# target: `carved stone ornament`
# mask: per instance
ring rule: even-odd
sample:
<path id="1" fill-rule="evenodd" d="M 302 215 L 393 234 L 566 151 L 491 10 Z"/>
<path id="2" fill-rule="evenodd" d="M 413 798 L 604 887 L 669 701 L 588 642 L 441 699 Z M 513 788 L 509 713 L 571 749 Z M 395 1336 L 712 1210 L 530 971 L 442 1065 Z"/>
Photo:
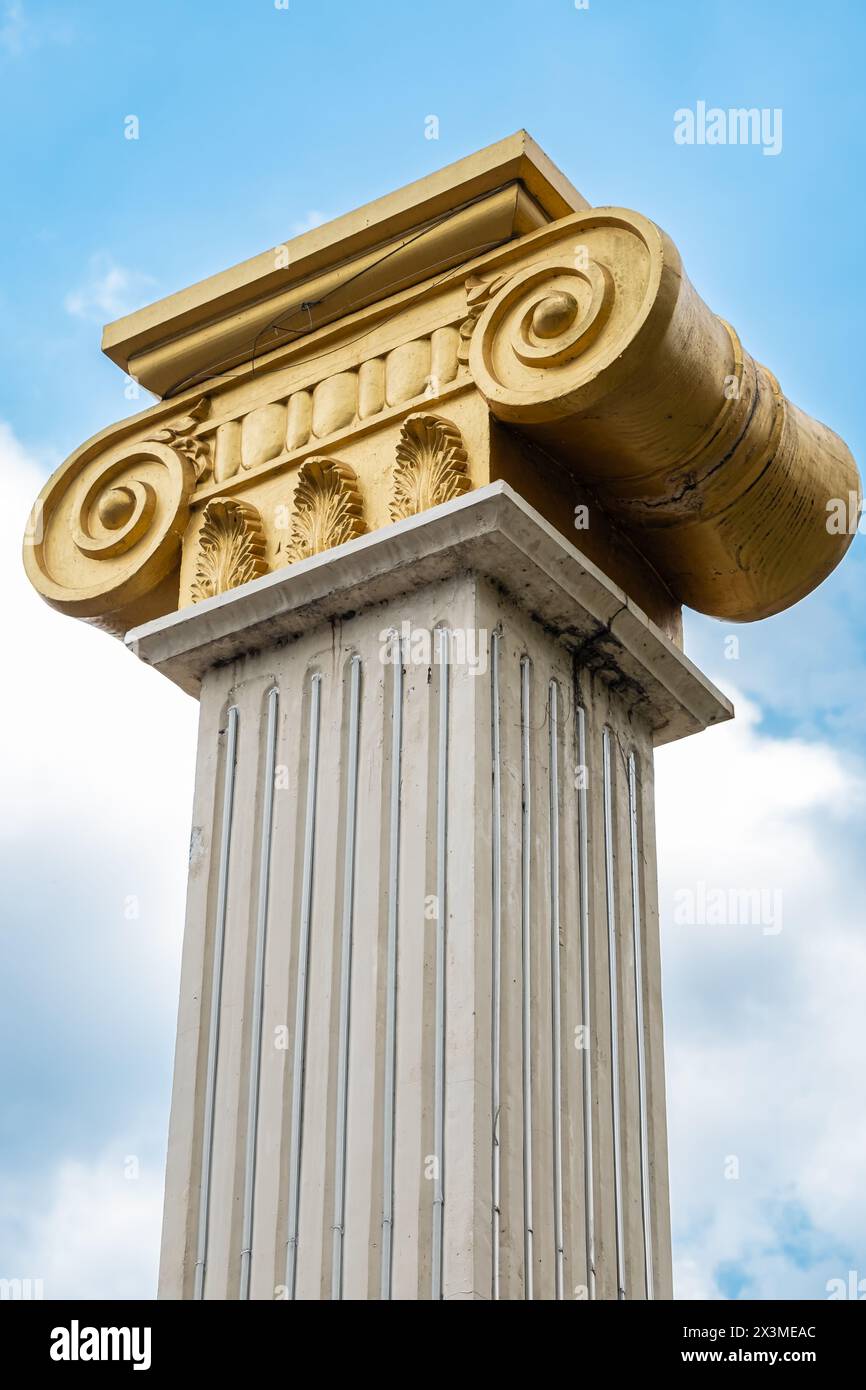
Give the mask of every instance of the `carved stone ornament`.
<path id="1" fill-rule="evenodd" d="M 469 344 L 479 318 L 493 296 L 507 283 L 508 274 L 485 278 L 474 274 L 466 279 L 466 291 L 468 315 L 460 326 L 459 333 L 458 361 L 463 364 L 469 363 Z"/>
<path id="2" fill-rule="evenodd" d="M 25 537 L 24 560 L 29 576 L 45 599 L 60 611 L 93 622 L 120 636 L 138 622 L 146 621 L 177 600 L 176 589 L 163 591 L 176 567 L 189 514 L 189 500 L 195 484 L 194 468 L 188 456 L 164 443 L 148 441 L 117 446 L 106 453 L 98 443 L 79 450 L 49 480 L 34 507 Z"/>
<path id="3" fill-rule="evenodd" d="M 467 472 L 467 456 L 460 432 L 452 422 L 433 414 L 415 413 L 406 418 L 397 448 L 394 475 L 394 497 L 390 508 L 392 520 L 397 521 L 448 501 L 466 492 L 471 485 Z"/>
<path id="4" fill-rule="evenodd" d="M 827 533 L 827 499 L 860 495 L 856 467 L 843 442 L 789 404 L 771 373 L 746 353 L 733 330 L 706 307 L 689 282 L 674 244 L 653 222 L 627 209 L 604 209 L 571 218 L 569 237 L 548 248 L 543 258 L 518 270 L 484 307 L 470 341 L 468 369 L 494 416 L 567 462 L 593 492 L 600 507 L 627 532 L 680 602 L 715 617 L 746 622 L 781 611 L 815 587 L 842 557 L 845 539 Z"/>
<path id="5" fill-rule="evenodd" d="M 471 487 L 463 439 L 471 452 L 471 486 L 504 482 L 526 498 L 676 640 L 681 604 L 726 621 L 751 621 L 782 611 L 810 592 L 839 562 L 856 532 L 862 495 L 856 465 L 842 439 L 788 403 L 778 383 L 695 293 L 671 238 L 650 220 L 623 207 L 590 208 L 519 136 L 320 231 L 315 254 L 300 245 L 298 276 L 275 276 L 271 252 L 105 329 L 108 356 L 163 400 L 86 441 L 43 487 L 25 536 L 24 559 L 30 579 L 49 605 L 122 636 L 189 603 L 199 557 L 198 598 L 264 573 L 263 537 L 240 502 L 267 516 L 287 485 L 296 489 L 277 563 L 303 559 L 459 496 Z M 312 335 L 302 334 L 246 361 L 257 332 L 300 301 L 323 306 Z M 434 236 L 428 219 L 443 200 L 450 213 Z M 592 523 L 575 535 L 575 517 L 592 498 Z M 187 380 L 202 383 L 183 397 L 164 394 Z M 515 191 L 516 168 L 537 173 Z M 442 408 L 463 431 L 432 413 Z"/>
<path id="6" fill-rule="evenodd" d="M 212 499 L 204 509 L 202 525 L 198 536 L 195 571 L 191 592 L 192 601 L 197 602 L 214 596 L 258 578 L 267 572 L 265 539 L 259 514 L 253 506 L 237 498 Z"/>
<path id="7" fill-rule="evenodd" d="M 205 478 L 212 468 L 211 446 L 208 440 L 196 437 L 194 433 L 197 424 L 209 415 L 210 403 L 208 397 L 202 397 L 186 414 L 169 427 L 165 427 L 154 433 L 153 439 L 167 444 L 187 457 L 193 466 L 197 483 Z"/>
<path id="8" fill-rule="evenodd" d="M 287 563 L 293 563 L 352 540 L 364 532 L 363 504 L 358 490 L 356 473 L 349 465 L 326 457 L 314 457 L 306 461 L 301 468 L 295 492 L 295 507 L 287 558 Z"/>

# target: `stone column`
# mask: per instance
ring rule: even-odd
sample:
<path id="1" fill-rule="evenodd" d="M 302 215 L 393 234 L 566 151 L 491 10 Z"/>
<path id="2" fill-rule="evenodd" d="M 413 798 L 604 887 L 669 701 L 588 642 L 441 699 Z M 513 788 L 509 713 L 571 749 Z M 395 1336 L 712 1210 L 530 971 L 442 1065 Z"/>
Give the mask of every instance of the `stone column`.
<path id="1" fill-rule="evenodd" d="M 135 653 L 201 697 L 201 734 L 167 1181 L 161 1295 L 181 1297 L 236 1297 L 247 1287 L 252 1298 L 481 1298 L 670 1297 L 671 1279 L 652 777 L 653 747 L 730 716 L 729 705 L 615 587 L 501 482 L 356 543 L 130 633 Z"/>
<path id="2" fill-rule="evenodd" d="M 731 707 L 682 654 L 681 604 L 732 622 L 759 619 L 797 602 L 840 561 L 857 526 L 858 472 L 842 440 L 799 411 L 690 286 L 672 241 L 648 219 L 622 208 L 593 209 L 524 132 L 106 328 L 105 351 L 162 400 L 81 445 L 42 489 L 25 542 L 25 566 L 40 594 L 57 609 L 101 626 L 202 702 L 159 1292 L 170 1298 L 553 1299 L 670 1297 L 671 1285 L 652 749 L 732 716 Z"/>

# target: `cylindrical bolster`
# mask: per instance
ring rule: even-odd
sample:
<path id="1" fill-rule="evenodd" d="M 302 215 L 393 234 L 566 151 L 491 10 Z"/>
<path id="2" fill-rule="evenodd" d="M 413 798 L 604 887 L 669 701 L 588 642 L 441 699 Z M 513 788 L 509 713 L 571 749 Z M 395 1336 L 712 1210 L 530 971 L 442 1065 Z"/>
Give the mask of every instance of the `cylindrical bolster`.
<path id="1" fill-rule="evenodd" d="M 764 617 L 790 606 L 819 584 L 841 559 L 856 528 L 861 490 L 856 466 L 845 444 L 826 427 L 803 415 L 784 398 L 774 377 L 744 352 L 735 332 L 706 307 L 685 276 L 677 250 L 665 233 L 641 215 L 621 209 L 597 209 L 568 219 L 555 246 L 546 242 L 543 260 L 519 271 L 491 299 L 472 334 L 469 367 L 494 416 L 527 434 L 570 467 L 648 557 L 682 603 L 721 618 L 746 621 Z M 837 525 L 843 503 L 848 525 Z"/>

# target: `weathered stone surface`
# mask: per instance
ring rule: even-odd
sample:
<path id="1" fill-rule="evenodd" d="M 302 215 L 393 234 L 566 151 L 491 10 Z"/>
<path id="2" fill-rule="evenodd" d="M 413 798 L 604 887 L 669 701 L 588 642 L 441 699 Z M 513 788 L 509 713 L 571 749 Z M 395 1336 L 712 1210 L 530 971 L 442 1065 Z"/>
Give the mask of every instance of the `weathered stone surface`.
<path id="1" fill-rule="evenodd" d="M 251 1298 L 541 1298 L 672 1296 L 652 787 L 652 747 L 731 717 L 731 706 L 626 597 L 501 482 L 138 629 L 127 639 L 138 656 L 202 698 L 202 728 L 195 816 L 202 848 L 191 874 L 169 1152 L 160 1290 L 163 1297 Z M 223 864 L 226 880 L 219 1046 L 212 1078 L 214 1115 L 206 1244 L 201 1246 L 202 1130 L 209 1092 L 207 1052 Z M 254 1011 L 253 958 L 264 846 L 270 863 L 259 1073 L 250 1070 L 247 1020 Z M 223 845 L 229 710 L 237 720 L 229 842 Z M 245 1179 L 254 1160 L 255 1198 L 248 1267 L 243 1262 Z M 259 1085 L 255 1158 L 246 1161 L 250 1087 Z M 272 824 L 263 822 L 269 759 L 280 769 Z M 349 941 L 347 1032 L 339 1028 L 339 978 Z M 267 754 L 271 690 L 280 704 L 275 743 Z M 437 1227 L 436 1163 L 443 1176 L 442 1225 Z M 302 943 L 310 947 L 305 983 L 298 984 Z M 589 1017 L 588 1056 L 575 1044 Z M 636 769 L 633 827 L 628 760 Z M 395 1029 L 393 1055 L 385 1045 L 390 1019 Z M 451 633 L 444 663 L 436 640 Z M 533 1074 L 527 1109 L 523 1067 Z M 397 972 L 389 984 L 389 939 Z M 433 1061 L 441 1047 L 441 1090 Z M 611 1037 L 617 1037 L 615 1094 Z M 613 878 L 604 869 L 609 837 Z M 619 987 L 611 1009 L 610 971 Z"/>

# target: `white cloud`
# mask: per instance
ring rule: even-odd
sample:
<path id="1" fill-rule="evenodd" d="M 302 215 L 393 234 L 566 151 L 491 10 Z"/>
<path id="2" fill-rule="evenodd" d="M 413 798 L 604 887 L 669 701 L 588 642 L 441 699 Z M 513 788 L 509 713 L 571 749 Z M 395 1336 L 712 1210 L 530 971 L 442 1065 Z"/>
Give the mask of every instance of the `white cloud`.
<path id="1" fill-rule="evenodd" d="M 745 1296 L 823 1298 L 828 1278 L 846 1278 L 850 1266 L 866 1277 L 866 1197 L 861 1180 L 866 1157 L 866 1119 L 862 1105 L 862 1001 L 866 977 L 866 940 L 852 871 L 864 833 L 864 768 L 826 744 L 770 737 L 762 731 L 757 707 L 735 694 L 738 718 L 735 723 L 662 751 L 657 760 L 658 814 L 672 1194 L 677 1294 L 682 1297 Z M 766 887 L 784 895 L 783 930 L 772 936 L 756 925 L 678 926 L 674 921 L 676 894 L 700 881 L 722 889 Z M 739 1178 L 725 1177 L 733 1158 L 739 1165 Z"/>
<path id="2" fill-rule="evenodd" d="M 38 1181 L 20 1180 L 4 1191 L 4 1203 L 14 1210 L 0 1210 L 0 1229 L 14 1217 L 18 1231 L 17 1239 L 4 1249 L 0 1278 L 40 1281 L 43 1298 L 108 1299 L 152 1298 L 156 1297 L 163 1182 L 160 1164 L 142 1164 L 129 1141 L 118 1138 L 96 1157 L 87 1161 L 65 1159 Z"/>
<path id="3" fill-rule="evenodd" d="M 17 55 L 23 51 L 28 26 L 23 7 L 19 0 L 8 0 L 0 20 L 0 49 L 10 54 Z"/>
<path id="4" fill-rule="evenodd" d="M 20 0 L 7 0 L 0 12 L 0 54 L 16 58 L 46 42 L 66 44 L 72 42 L 73 30 L 68 17 L 59 10 L 33 17 Z"/>
<path id="5" fill-rule="evenodd" d="M 7 794 L 0 806 L 0 823 L 9 831 L 44 831 L 45 823 L 68 820 L 108 834 L 120 828 L 130 839 L 167 815 L 176 828 L 189 815 L 189 800 L 178 814 L 175 797 L 165 798 L 166 778 L 177 792 L 191 788 L 197 704 L 129 654 L 122 643 L 91 626 L 55 612 L 39 598 L 26 579 L 21 558 L 26 519 L 47 474 L 23 448 L 6 425 L 0 422 L 0 472 L 4 480 L 4 505 L 0 512 L 0 584 L 5 597 L 4 632 L 6 650 L 16 661 L 15 679 L 4 689 L 5 728 L 4 781 Z"/>
<path id="6" fill-rule="evenodd" d="M 79 856 L 81 879 L 69 888 L 98 909 L 102 892 L 115 883 L 114 869 L 126 874 L 130 892 L 137 892 L 145 874 L 158 873 L 149 896 L 183 899 L 195 753 L 197 704 L 151 669 L 136 661 L 119 640 L 52 610 L 34 593 L 22 569 L 21 544 L 27 515 L 45 475 L 0 422 L 0 471 L 4 479 L 4 506 L 0 513 L 0 585 L 5 596 L 4 635 L 7 652 L 15 655 L 15 679 L 6 683 L 2 727 L 4 795 L 0 808 L 0 826 L 10 841 L 36 849 L 52 841 Z M 170 916 L 155 923 L 149 942 L 152 957 L 165 950 L 173 961 L 177 947 L 176 921 Z M 3 917 L 14 909 L 7 901 Z"/>
<path id="7" fill-rule="evenodd" d="M 4 1105 L 18 1120 L 0 1159 L 0 1188 L 11 1194 L 0 1203 L 0 1277 L 44 1278 L 47 1296 L 150 1296 L 155 1288 L 162 1180 L 162 1157 L 137 1181 L 124 1180 L 121 1160 L 136 1147 L 115 1139 L 115 1129 L 143 1105 L 153 1114 L 139 1148 L 160 1149 L 165 1131 L 183 919 L 197 714 L 197 703 L 133 658 L 117 639 L 53 611 L 32 590 L 22 568 L 21 545 L 27 514 L 48 472 L 0 421 L 0 472 L 4 481 L 4 505 L 0 512 L 0 588 L 4 596 L 4 647 L 6 661 L 0 741 L 4 788 L 0 806 L 0 870 L 4 883 L 0 921 L 4 960 L 0 1029 L 3 1035 Z M 141 894 L 139 918 L 125 920 L 126 898 Z"/>
<path id="8" fill-rule="evenodd" d="M 304 216 L 293 223 L 291 227 L 291 236 L 296 237 L 325 223 L 330 220 L 330 215 L 311 208 Z"/>
<path id="9" fill-rule="evenodd" d="M 98 253 L 91 258 L 87 276 L 82 285 L 67 294 L 63 305 L 70 315 L 89 321 L 101 323 L 121 317 L 139 307 L 154 296 L 152 290 L 156 282 L 149 275 L 117 265 L 107 253 Z"/>

